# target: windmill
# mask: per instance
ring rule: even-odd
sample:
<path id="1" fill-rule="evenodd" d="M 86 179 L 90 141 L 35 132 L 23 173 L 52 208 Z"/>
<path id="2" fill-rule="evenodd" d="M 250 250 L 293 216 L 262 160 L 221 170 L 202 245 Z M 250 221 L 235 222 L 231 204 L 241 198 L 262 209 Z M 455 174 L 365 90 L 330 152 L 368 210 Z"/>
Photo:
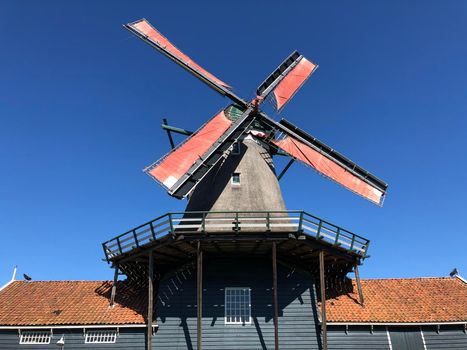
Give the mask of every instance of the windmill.
<path id="1" fill-rule="evenodd" d="M 157 161 L 145 169 L 146 173 L 165 188 L 170 195 L 176 198 L 196 197 L 197 187 L 206 178 L 212 175 L 214 168 L 220 169 L 220 165 L 232 154 L 237 152 L 246 138 L 258 145 L 270 155 L 281 154 L 291 157 L 291 163 L 296 160 L 353 192 L 378 205 L 382 206 L 387 189 L 387 184 L 330 147 L 285 119 L 277 122 L 260 109 L 262 103 L 268 98 L 273 100 L 276 110 L 280 112 L 315 70 L 318 66 L 307 59 L 297 51 L 292 52 L 258 87 L 254 98 L 248 101 L 236 95 L 230 86 L 200 66 L 175 46 L 146 20 L 142 19 L 125 25 L 129 31 L 195 76 L 217 92 L 230 99 L 233 103 L 216 114 L 183 142 Z M 189 205 L 189 209 L 208 209 L 197 205 Z M 282 209 L 283 204 L 279 203 L 275 209 Z M 207 206 L 213 209 L 213 202 Z M 281 203 L 281 197 L 275 201 Z"/>
<path id="2" fill-rule="evenodd" d="M 326 284 L 333 283 L 346 291 L 346 274 L 355 270 L 361 305 L 363 301 L 357 267 L 366 258 L 370 240 L 302 210 L 286 210 L 278 180 L 295 160 L 378 205 L 382 205 L 387 189 L 386 183 L 285 119 L 277 122 L 260 109 L 265 100 L 271 99 L 279 112 L 318 67 L 295 50 L 259 86 L 255 97 L 248 101 L 236 95 L 229 85 L 204 69 L 176 47 L 143 18 L 124 27 L 232 102 L 194 132 L 172 127 L 164 120 L 163 128 L 168 132 L 172 150 L 144 170 L 147 174 L 165 188 L 169 195 L 179 199 L 189 198 L 185 212 L 169 212 L 102 243 L 106 260 L 115 270 L 110 302 L 114 300 L 120 270 L 136 288 L 147 288 L 147 348 L 151 349 L 154 320 L 154 297 L 158 296 L 156 317 L 166 324 L 158 328 L 158 339 L 173 342 L 173 334 L 185 334 L 180 341 L 192 349 L 187 321 L 180 323 L 180 319 L 194 318 L 192 305 L 196 305 L 197 350 L 202 350 L 204 317 L 216 319 L 224 314 L 225 326 L 243 309 L 245 321 L 252 312 L 263 324 L 255 324 L 260 339 L 264 330 L 269 329 L 268 316 L 273 320 L 274 336 L 254 348 L 265 348 L 265 342 L 279 350 L 279 319 L 285 325 L 289 320 L 286 315 L 280 316 L 278 312 L 297 298 L 297 292 L 310 298 L 308 303 L 300 302 L 307 325 L 316 323 L 313 309 L 315 284 L 320 285 L 322 349 L 327 350 L 326 319 Z M 173 285 L 169 277 L 193 268 L 196 259 L 196 274 L 183 289 Z M 211 321 L 206 334 L 225 334 L 219 343 L 237 343 L 236 333 L 225 332 L 224 326 Z M 253 309 L 247 295 L 250 289 L 261 301 L 272 296 L 271 307 Z M 284 155 L 291 159 L 280 175 L 276 175 L 273 160 L 274 155 Z M 305 337 L 319 348 L 319 333 L 300 331 L 286 342 Z M 231 289 L 243 294 L 241 307 L 230 307 Z M 170 135 L 172 131 L 189 136 L 176 147 Z M 209 315 L 203 315 L 203 296 L 205 289 L 214 292 L 205 293 L 209 304 L 218 306 L 208 309 Z M 270 261 L 272 285 L 266 280 L 258 281 L 257 276 L 268 276 Z M 284 286 L 293 292 L 278 293 L 278 284 Z M 301 272 L 289 278 L 286 270 L 295 271 L 296 266 Z M 294 317 L 288 331 L 298 328 Z M 179 291 L 180 301 L 173 292 L 173 288 Z M 165 285 L 172 291 L 164 294 Z M 171 307 L 180 303 L 188 307 Z M 169 325 L 176 319 L 175 329 Z M 258 269 L 256 273 L 251 273 L 253 267 Z M 223 286 L 215 284 L 222 280 Z"/>

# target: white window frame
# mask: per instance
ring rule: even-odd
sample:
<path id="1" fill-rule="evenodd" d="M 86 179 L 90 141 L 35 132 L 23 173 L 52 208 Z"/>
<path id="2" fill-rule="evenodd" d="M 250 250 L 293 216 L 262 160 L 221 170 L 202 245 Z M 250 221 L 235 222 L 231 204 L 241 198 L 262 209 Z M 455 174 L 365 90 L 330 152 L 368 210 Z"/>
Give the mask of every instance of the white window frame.
<path id="1" fill-rule="evenodd" d="M 119 334 L 118 330 L 116 329 L 88 329 L 86 330 L 85 331 L 85 344 L 111 344 L 116 343 L 117 338 Z"/>
<path id="2" fill-rule="evenodd" d="M 52 334 L 51 330 L 22 330 L 21 329 L 20 334 L 19 344 L 24 344 L 45 345 L 50 344 L 53 335 Z"/>
<path id="3" fill-rule="evenodd" d="M 224 321 L 225 325 L 247 325 L 251 324 L 251 288 L 249 287 L 226 287 L 224 292 L 225 296 L 224 309 Z M 248 291 L 248 315 L 248 321 L 236 321 L 228 320 L 228 317 L 233 317 L 229 315 L 228 314 L 227 305 L 228 307 L 227 297 L 228 291 L 236 291 L 234 290 Z M 240 319 L 246 315 L 239 315 Z"/>
<path id="4" fill-rule="evenodd" d="M 232 172 L 231 180 L 231 184 L 235 186 L 240 186 L 241 182 L 241 178 L 240 175 L 242 175 L 238 172 L 234 172 L 233 174 Z M 238 176 L 238 182 L 235 182 L 234 179 L 235 176 Z"/>

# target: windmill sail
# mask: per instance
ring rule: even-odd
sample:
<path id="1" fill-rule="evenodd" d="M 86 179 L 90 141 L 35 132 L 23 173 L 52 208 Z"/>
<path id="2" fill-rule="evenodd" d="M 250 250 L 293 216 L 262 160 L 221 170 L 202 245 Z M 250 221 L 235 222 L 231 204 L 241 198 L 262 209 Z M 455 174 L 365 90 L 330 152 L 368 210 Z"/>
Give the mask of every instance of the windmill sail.
<path id="1" fill-rule="evenodd" d="M 263 119 L 266 123 L 276 128 L 278 137 L 269 141 L 273 145 L 289 154 L 293 158 L 312 168 L 323 175 L 327 177 L 376 204 L 382 205 L 387 188 L 387 184 L 336 151 L 286 120 L 282 119 L 280 124 L 263 115 Z"/>
<path id="2" fill-rule="evenodd" d="M 212 168 L 224 155 L 251 124 L 255 118 L 249 118 L 253 110 L 253 106 L 243 110 L 229 106 L 210 120 L 188 138 L 182 144 L 178 146 L 161 159 L 145 169 L 145 172 L 167 189 L 169 194 L 177 198 L 182 198 L 189 194 L 192 189 L 197 185 Z M 232 110 L 236 110 L 237 112 L 230 115 Z"/>
<path id="3" fill-rule="evenodd" d="M 291 55 L 284 60 L 279 67 L 257 88 L 257 95 L 263 98 L 270 94 L 272 92 L 275 100 L 276 108 L 279 112 L 287 104 L 298 90 L 312 74 L 318 66 L 301 55 L 295 50 Z"/>
<path id="4" fill-rule="evenodd" d="M 220 93 L 225 95 L 225 89 L 231 88 L 230 86 L 203 68 L 181 51 L 159 32 L 145 19 L 143 19 L 124 25 L 128 30 L 158 50 L 166 56 L 199 78 Z"/>
<path id="5" fill-rule="evenodd" d="M 318 66 L 295 51 L 258 87 L 256 98 L 249 103 L 239 97 L 230 90 L 230 86 L 204 69 L 176 47 L 147 21 L 143 19 L 124 26 L 131 32 L 194 75 L 218 92 L 234 101 L 239 114 L 233 118 L 225 108 L 193 134 L 183 143 L 174 149 L 161 159 L 145 169 L 146 173 L 165 187 L 169 194 L 177 198 L 186 197 L 220 160 L 227 155 L 233 144 L 244 133 L 250 131 L 253 124 L 266 124 L 268 132 L 262 136 L 264 142 L 275 148 L 279 148 L 303 163 L 354 192 L 375 203 L 382 205 L 388 185 L 351 161 L 286 120 L 277 123 L 259 110 L 259 106 L 266 96 L 274 96 L 277 110 L 281 110 L 285 106 Z"/>
<path id="6" fill-rule="evenodd" d="M 303 57 L 300 61 L 291 71 L 277 86 L 273 92 L 275 97 L 276 103 L 276 108 L 278 111 L 282 110 L 299 89 L 311 75 L 317 67 L 317 65 Z"/>
<path id="7" fill-rule="evenodd" d="M 197 160 L 201 159 L 207 151 L 222 135 L 233 123 L 225 116 L 224 111 L 221 111 L 198 130 L 189 137 L 186 141 L 170 152 L 159 161 L 146 168 L 145 172 L 161 184 L 170 191 L 172 188 Z"/>

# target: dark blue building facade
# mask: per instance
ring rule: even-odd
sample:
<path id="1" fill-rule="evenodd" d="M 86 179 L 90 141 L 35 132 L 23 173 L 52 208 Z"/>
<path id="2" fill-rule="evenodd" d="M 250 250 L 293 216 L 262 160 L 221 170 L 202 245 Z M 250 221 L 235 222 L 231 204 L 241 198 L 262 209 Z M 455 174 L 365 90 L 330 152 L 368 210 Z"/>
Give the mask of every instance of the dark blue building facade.
<path id="1" fill-rule="evenodd" d="M 203 349 L 274 349 L 273 307 L 271 285 L 271 265 L 269 260 L 256 258 L 220 259 L 207 257 L 204 262 L 203 289 Z M 464 324 L 434 325 L 335 324 L 331 321 L 328 325 L 328 349 L 377 349 L 400 350 L 467 349 L 467 336 Z M 116 320 L 109 320 L 109 325 L 84 325 L 29 327 L 0 326 L 0 349 L 60 349 L 59 339 L 63 340 L 63 349 L 146 349 L 146 328 L 144 323 L 129 325 L 110 325 Z M 322 349 L 321 317 L 317 301 L 317 289 L 312 275 L 291 266 L 278 264 L 279 349 Z M 196 268 L 192 263 L 161 279 L 156 298 L 155 319 L 157 323 L 152 341 L 154 349 L 181 350 L 196 350 L 197 322 Z M 20 344 L 21 336 L 37 330 L 51 333 L 49 341 L 41 344 Z M 106 343 L 98 342 L 90 343 L 86 334 L 98 331 L 115 332 L 115 339 L 99 339 L 112 341 Z M 227 310 L 228 303 L 245 306 L 233 309 L 234 318 L 238 316 L 238 322 L 229 322 L 226 315 L 233 310 Z M 227 290 L 249 291 L 235 295 L 227 301 Z"/>

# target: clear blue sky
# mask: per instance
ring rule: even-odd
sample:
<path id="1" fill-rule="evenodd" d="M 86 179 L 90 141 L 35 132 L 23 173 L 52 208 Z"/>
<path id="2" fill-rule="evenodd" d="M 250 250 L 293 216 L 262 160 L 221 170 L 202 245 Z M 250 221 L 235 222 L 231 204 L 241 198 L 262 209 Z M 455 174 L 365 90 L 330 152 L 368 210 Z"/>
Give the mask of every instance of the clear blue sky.
<path id="1" fill-rule="evenodd" d="M 167 211 L 183 210 L 185 202 L 171 198 L 140 170 L 170 149 L 167 140 L 159 125 L 164 116 L 176 125 L 193 130 L 228 102 L 123 29 L 121 24 L 145 17 L 190 56 L 236 89 L 241 96 L 251 98 L 257 86 L 294 48 L 321 66 L 285 109 L 283 115 L 389 183 L 389 193 L 383 208 L 379 208 L 299 165 L 294 165 L 280 183 L 289 209 L 303 209 L 372 239 L 370 255 L 360 272 L 365 277 L 446 276 L 454 266 L 467 276 L 467 186 L 467 2 L 460 1 L 313 1 L 290 3 L 282 1 L 215 1 L 208 5 L 203 2 L 149 1 L 145 2 L 111 1 L 2 1 L 0 8 L 0 160 L 0 285 L 9 280 L 13 266 L 37 279 L 110 279 L 113 273 L 102 260 L 101 242 Z"/>

